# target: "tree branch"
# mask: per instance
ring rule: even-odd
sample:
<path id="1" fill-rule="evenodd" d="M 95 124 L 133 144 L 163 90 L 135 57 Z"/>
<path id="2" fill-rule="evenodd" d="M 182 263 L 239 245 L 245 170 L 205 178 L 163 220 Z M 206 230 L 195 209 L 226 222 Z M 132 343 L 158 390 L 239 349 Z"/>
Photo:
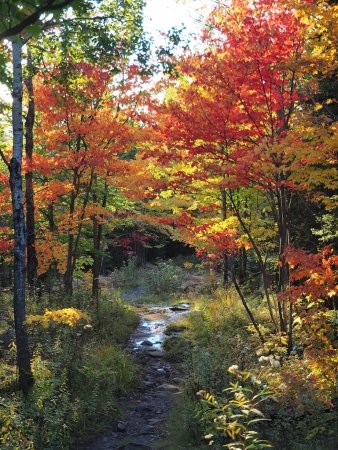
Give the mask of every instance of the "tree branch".
<path id="1" fill-rule="evenodd" d="M 47 0 L 46 4 L 37 9 L 35 12 L 28 16 L 16 25 L 15 25 L 0 33 L 0 41 L 4 39 L 18 34 L 24 30 L 27 27 L 35 23 L 39 19 L 41 15 L 47 12 L 51 12 L 64 7 L 68 5 L 75 0 L 64 0 L 60 3 L 56 3 L 55 4 L 56 0 Z"/>

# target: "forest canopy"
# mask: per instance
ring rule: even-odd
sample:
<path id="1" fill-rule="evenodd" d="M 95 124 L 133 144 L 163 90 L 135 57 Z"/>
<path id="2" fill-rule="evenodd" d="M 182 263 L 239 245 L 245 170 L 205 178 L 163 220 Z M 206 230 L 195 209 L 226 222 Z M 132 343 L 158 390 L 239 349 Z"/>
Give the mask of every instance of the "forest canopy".
<path id="1" fill-rule="evenodd" d="M 0 317 L 0 341 L 3 342 L 0 378 L 4 418 L 0 441 L 6 449 L 71 448 L 104 397 L 90 409 L 78 384 L 96 380 L 91 372 L 87 379 L 91 358 L 100 355 L 109 364 L 130 364 L 130 380 L 125 373 L 111 393 L 117 403 L 120 394 L 137 382 L 137 370 L 123 348 L 137 325 L 136 297 L 171 303 L 175 296 L 192 309 L 173 348 L 167 343 L 167 356 L 176 363 L 182 357 L 201 360 L 212 355 L 209 378 L 196 374 L 193 362 L 187 370 L 186 394 L 200 415 L 179 411 L 200 424 L 182 448 L 207 444 L 230 448 L 280 448 L 281 432 L 276 438 L 266 424 L 252 427 L 257 392 L 270 405 L 263 412 L 271 420 L 281 422 L 290 415 L 290 429 L 301 414 L 312 438 L 301 428 L 300 439 L 320 439 L 326 432 L 330 448 L 334 436 L 329 433 L 337 407 L 337 66 L 338 2 L 321 0 L 232 0 L 215 2 L 199 33 L 189 38 L 174 28 L 164 38 L 164 45 L 153 42 L 143 27 L 145 1 L 129 0 L 41 0 L 0 2 L 0 81 L 12 91 L 12 102 L 0 101 L 0 294 L 4 299 Z M 60 413 L 60 423 L 69 417 L 69 432 L 63 435 L 58 448 L 56 431 L 44 424 L 43 434 L 35 430 L 41 404 L 41 373 L 55 381 L 69 401 Z M 237 340 L 239 359 L 230 361 L 234 356 L 228 343 Z M 59 350 L 66 341 L 75 364 Z M 121 299 L 115 298 L 113 307 L 108 296 L 120 289 Z M 27 411 L 27 398 L 34 399 L 35 409 Z M 219 361 L 224 358 L 231 366 L 229 374 Z M 234 399 L 223 397 L 222 382 Z M 76 399 L 78 410 L 71 410 L 71 399 Z M 30 419 L 27 427 L 12 424 Z M 13 374 L 9 382 L 1 371 Z M 240 334 L 232 318 L 240 321 Z M 46 367 L 39 375 L 37 365 Z"/>

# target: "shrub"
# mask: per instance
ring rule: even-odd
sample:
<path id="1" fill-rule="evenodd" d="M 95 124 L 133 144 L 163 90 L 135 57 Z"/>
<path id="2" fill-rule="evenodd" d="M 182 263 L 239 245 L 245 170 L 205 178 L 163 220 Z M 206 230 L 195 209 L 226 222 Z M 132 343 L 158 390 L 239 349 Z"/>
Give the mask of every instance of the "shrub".
<path id="1" fill-rule="evenodd" d="M 167 260 L 163 260 L 157 261 L 156 265 L 152 269 L 147 272 L 147 281 L 150 292 L 158 294 L 163 294 L 174 293 L 178 291 L 180 286 L 182 285 L 183 281 L 186 276 L 185 270 L 176 265 L 171 258 Z"/>
<path id="2" fill-rule="evenodd" d="M 27 450 L 34 449 L 34 445 L 32 438 L 33 418 L 28 419 L 20 414 L 20 410 L 22 407 L 22 399 L 13 394 L 11 397 L 1 397 L 0 400 L 0 446 L 2 450 Z"/>
<path id="3" fill-rule="evenodd" d="M 96 325 L 98 328 L 100 340 L 106 340 L 118 343 L 125 343 L 128 339 L 130 335 L 136 327 L 139 321 L 139 316 L 127 305 L 121 300 L 119 292 L 115 291 L 108 296 L 101 296 L 97 316 L 97 321 Z"/>
<path id="4" fill-rule="evenodd" d="M 263 413 L 258 409 L 258 405 L 262 402 L 267 400 L 271 396 L 271 392 L 258 380 L 249 373 L 238 370 L 238 366 L 231 366 L 228 371 L 236 377 L 236 381 L 230 383 L 230 387 L 222 391 L 225 395 L 218 399 L 205 391 L 198 392 L 202 405 L 201 420 L 207 428 L 208 434 L 204 436 L 211 446 L 214 442 L 221 444 L 225 448 L 232 450 L 249 449 L 257 450 L 271 447 L 270 443 L 259 438 L 258 433 L 254 428 L 257 424 L 265 419 Z"/>
<path id="5" fill-rule="evenodd" d="M 90 428 L 90 429 L 102 427 L 101 420 L 108 417 L 111 421 L 111 415 L 117 414 L 117 396 L 128 393 L 135 387 L 139 377 L 139 371 L 135 362 L 123 351 L 115 345 L 109 344 L 103 344 L 95 347 L 89 347 L 84 355 L 82 365 L 78 370 L 78 375 L 76 380 L 77 392 L 76 392 L 81 404 L 81 409 L 79 413 L 78 426 L 81 429 Z"/>

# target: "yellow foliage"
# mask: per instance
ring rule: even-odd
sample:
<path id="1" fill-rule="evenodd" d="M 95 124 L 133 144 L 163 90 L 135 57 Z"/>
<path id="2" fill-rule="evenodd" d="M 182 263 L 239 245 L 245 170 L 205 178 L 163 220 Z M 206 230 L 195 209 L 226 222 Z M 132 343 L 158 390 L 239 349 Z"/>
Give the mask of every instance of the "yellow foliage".
<path id="1" fill-rule="evenodd" d="M 58 310 L 46 310 L 43 315 L 28 315 L 26 322 L 28 324 L 37 323 L 41 324 L 45 329 L 52 323 L 64 324 L 73 327 L 81 320 L 83 320 L 87 322 L 91 321 L 91 317 L 87 314 L 75 308 L 66 308 Z"/>

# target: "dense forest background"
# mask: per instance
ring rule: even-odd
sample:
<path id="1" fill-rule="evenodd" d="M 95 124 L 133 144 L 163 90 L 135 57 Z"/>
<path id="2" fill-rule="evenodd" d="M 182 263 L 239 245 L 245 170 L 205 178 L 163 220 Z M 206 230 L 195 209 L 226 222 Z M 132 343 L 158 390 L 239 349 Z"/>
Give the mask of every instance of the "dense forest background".
<path id="1" fill-rule="evenodd" d="M 298 449 L 332 449 L 337 447 L 337 218 L 337 70 L 338 2 L 309 0 L 271 0 L 216 2 L 199 35 L 187 37 L 181 30 L 171 29 L 160 48 L 142 29 L 144 0 L 40 0 L 35 2 L 10 0 L 0 3 L 0 82 L 12 91 L 12 102 L 0 100 L 0 296 L 0 442 L 3 449 L 80 449 L 83 442 L 120 422 L 124 402 L 142 388 L 142 361 L 130 352 L 127 344 L 144 315 L 160 306 L 184 313 L 180 319 L 168 322 L 162 350 L 181 391 L 165 423 L 151 432 L 156 442 L 145 448 L 180 449 L 207 447 L 237 449 L 283 448 Z"/>

